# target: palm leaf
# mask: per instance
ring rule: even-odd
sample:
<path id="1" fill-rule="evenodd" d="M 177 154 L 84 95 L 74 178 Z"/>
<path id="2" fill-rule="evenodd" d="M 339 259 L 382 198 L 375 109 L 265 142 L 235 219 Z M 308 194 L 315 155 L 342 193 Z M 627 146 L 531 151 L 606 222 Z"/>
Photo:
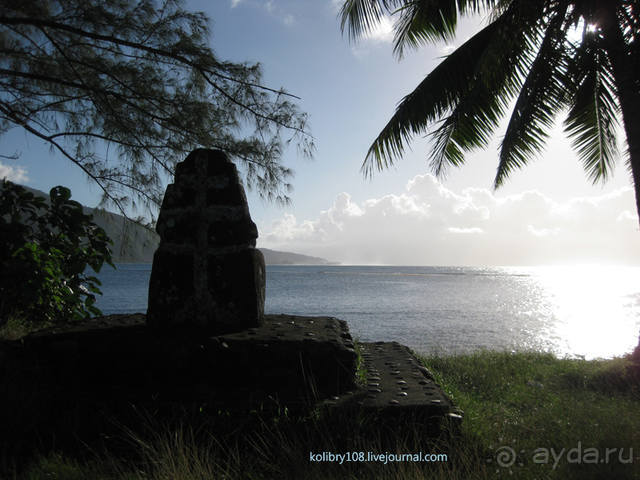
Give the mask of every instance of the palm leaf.
<path id="1" fill-rule="evenodd" d="M 393 12 L 400 15 L 394 27 L 395 32 L 394 39 L 394 53 L 399 57 L 403 57 L 405 47 L 415 48 L 427 42 L 448 41 L 454 39 L 459 15 L 474 13 L 493 8 L 499 4 L 500 0 L 418 0 L 414 1 L 404 1 L 405 5 Z"/>
<path id="2" fill-rule="evenodd" d="M 505 109 L 509 99 L 518 89 L 522 59 L 525 51 L 531 48 L 531 38 L 537 26 L 530 18 L 539 18 L 540 11 L 533 11 L 528 3 L 515 2 L 498 19 L 483 29 L 441 62 L 419 85 L 412 93 L 406 96 L 398 106 L 394 115 L 373 143 L 362 166 L 365 175 L 371 175 L 374 169 L 380 170 L 393 164 L 394 157 L 399 157 L 403 154 L 405 144 L 416 134 L 425 132 L 431 123 L 444 118 L 437 130 L 433 134 L 434 148 L 430 154 L 432 169 L 440 175 L 448 165 L 461 165 L 464 152 L 487 144 Z"/>
<path id="3" fill-rule="evenodd" d="M 549 131 L 553 126 L 555 116 L 566 104 L 561 73 L 566 69 L 567 56 L 565 52 L 563 22 L 567 7 L 566 6 L 550 20 L 537 55 L 530 66 L 514 108 L 501 145 L 498 169 L 494 183 L 495 189 L 500 186 L 513 170 L 523 167 L 536 153 L 542 150 L 549 135 Z"/>
<path id="4" fill-rule="evenodd" d="M 530 2 L 514 2 L 495 20 L 496 29 L 489 43 L 478 59 L 475 74 L 467 92 L 451 112 L 432 135 L 434 142 L 430 155 L 431 168 L 436 175 L 442 175 L 448 166 L 460 166 L 464 161 L 464 153 L 488 145 L 492 135 L 507 107 L 510 99 L 520 88 L 523 71 L 526 67 L 527 51 L 534 50 L 540 27 L 535 20 L 540 17 L 541 10 Z"/>
<path id="5" fill-rule="evenodd" d="M 400 16 L 394 27 L 395 32 L 394 39 L 394 52 L 398 57 L 402 57 L 406 47 L 415 48 L 424 43 L 442 40 L 449 41 L 455 37 L 458 15 L 456 2 L 448 1 L 416 1 L 410 2 L 399 10 Z"/>
<path id="6" fill-rule="evenodd" d="M 346 28 L 350 39 L 355 40 L 362 37 L 367 33 L 372 31 L 385 15 L 385 14 L 394 11 L 403 4 L 407 3 L 407 0 L 346 0 L 342 7 L 339 15 L 341 18 L 341 30 L 344 32 Z"/>
<path id="7" fill-rule="evenodd" d="M 374 169 L 381 170 L 392 165 L 394 157 L 402 156 L 406 144 L 416 134 L 424 132 L 430 124 L 449 112 L 456 106 L 467 91 L 476 71 L 476 64 L 499 25 L 495 23 L 488 26 L 443 60 L 416 88 L 400 102 L 393 116 L 372 144 L 362 166 L 362 172 L 369 177 Z"/>
<path id="8" fill-rule="evenodd" d="M 504 3 L 504 0 L 346 0 L 341 9 L 340 14 L 342 31 L 347 30 L 350 39 L 355 40 L 364 36 L 375 28 L 385 16 L 399 15 L 395 28 L 395 45 L 394 50 L 400 57 L 405 46 L 415 47 L 427 41 L 449 40 L 454 37 L 458 14 L 476 13 L 484 9 L 489 9 L 500 3 Z"/>
<path id="9" fill-rule="evenodd" d="M 616 140 L 618 105 L 616 99 L 614 81 L 610 63 L 599 43 L 598 34 L 588 34 L 578 48 L 569 69 L 569 74 L 574 91 L 569 112 L 564 123 L 566 132 L 570 138 L 588 176 L 594 183 L 606 180 L 613 167 L 618 152 Z"/>

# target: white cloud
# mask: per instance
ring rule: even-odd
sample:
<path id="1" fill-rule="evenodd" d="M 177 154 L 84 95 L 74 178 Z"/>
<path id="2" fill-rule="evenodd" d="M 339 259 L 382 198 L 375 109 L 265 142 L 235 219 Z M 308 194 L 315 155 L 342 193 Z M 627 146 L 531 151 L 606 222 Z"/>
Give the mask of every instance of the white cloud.
<path id="1" fill-rule="evenodd" d="M 291 25 L 295 23 L 295 19 L 293 15 L 289 14 L 287 14 L 283 17 L 283 21 L 285 25 Z"/>
<path id="2" fill-rule="evenodd" d="M 231 0 L 231 8 L 234 8 L 238 6 L 243 0 Z"/>
<path id="3" fill-rule="evenodd" d="M 630 221 L 636 223 L 638 223 L 638 218 L 636 214 L 634 214 L 628 210 L 625 210 L 618 215 L 617 220 L 619 222 L 623 222 Z"/>
<path id="4" fill-rule="evenodd" d="M 372 53 L 375 47 L 391 44 L 394 38 L 393 23 L 392 19 L 388 16 L 384 16 L 372 31 L 366 33 L 364 36 L 351 46 L 351 51 L 354 56 L 358 58 L 363 58 Z"/>
<path id="5" fill-rule="evenodd" d="M 552 235 L 557 235 L 561 232 L 559 228 L 548 229 L 550 228 L 537 228 L 532 225 L 528 225 L 527 230 L 533 235 L 537 237 L 544 237 Z"/>
<path id="6" fill-rule="evenodd" d="M 459 234 L 481 234 L 485 232 L 480 228 L 475 227 L 467 228 L 449 227 L 448 230 L 450 233 Z"/>
<path id="7" fill-rule="evenodd" d="M 640 233 L 632 188 L 625 188 L 600 196 L 576 198 L 560 203 L 535 190 L 502 197 L 487 189 L 471 188 L 458 193 L 445 187 L 431 175 L 419 175 L 407 183 L 403 191 L 357 202 L 347 193 L 339 194 L 328 209 L 323 211 L 314 219 L 299 221 L 289 213 L 268 228 L 261 229 L 260 246 L 311 254 L 346 263 L 364 264 L 368 263 L 434 265 L 515 265 L 610 262 L 640 264 Z"/>
<path id="8" fill-rule="evenodd" d="M 18 183 L 23 183 L 28 181 L 27 171 L 22 167 L 15 167 L 7 165 L 0 163 L 0 179 L 6 179 L 13 182 Z"/>
<path id="9" fill-rule="evenodd" d="M 385 43 L 393 41 L 393 23 L 391 19 L 387 16 L 381 18 L 380 22 L 376 25 L 374 29 L 366 34 L 364 38 L 367 40 L 375 42 L 383 42 Z"/>

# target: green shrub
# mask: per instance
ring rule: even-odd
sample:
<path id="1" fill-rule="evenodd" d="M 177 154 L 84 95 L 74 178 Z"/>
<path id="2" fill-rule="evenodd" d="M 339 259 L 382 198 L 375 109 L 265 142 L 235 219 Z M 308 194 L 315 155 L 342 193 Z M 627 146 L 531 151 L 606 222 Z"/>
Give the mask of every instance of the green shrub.
<path id="1" fill-rule="evenodd" d="M 110 241 L 103 229 L 93 223 L 91 215 L 84 214 L 80 203 L 70 199 L 72 191 L 60 185 L 51 189 L 49 202 L 32 194 L 22 187 L 4 180 L 0 193 L 0 295 L 0 327 L 11 318 L 19 318 L 30 323 L 73 321 L 102 313 L 94 305 L 96 294 L 101 294 L 99 289 L 100 281 L 94 276 L 87 274 L 87 265 L 97 274 L 105 262 L 113 266 L 109 247 Z"/>

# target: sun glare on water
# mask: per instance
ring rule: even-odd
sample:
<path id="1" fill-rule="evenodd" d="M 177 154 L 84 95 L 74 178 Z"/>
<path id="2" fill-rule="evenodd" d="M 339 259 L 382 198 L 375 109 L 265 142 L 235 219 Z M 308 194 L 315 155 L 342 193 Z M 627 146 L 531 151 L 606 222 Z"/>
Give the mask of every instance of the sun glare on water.
<path id="1" fill-rule="evenodd" d="M 583 356 L 587 358 L 603 358 L 620 355 L 630 352 L 638 342 L 640 323 L 640 268 L 633 267 L 581 266 L 574 267 L 539 267 L 532 272 L 541 286 L 546 298 L 540 299 L 551 308 L 555 320 L 552 334 L 558 342 L 559 354 Z"/>

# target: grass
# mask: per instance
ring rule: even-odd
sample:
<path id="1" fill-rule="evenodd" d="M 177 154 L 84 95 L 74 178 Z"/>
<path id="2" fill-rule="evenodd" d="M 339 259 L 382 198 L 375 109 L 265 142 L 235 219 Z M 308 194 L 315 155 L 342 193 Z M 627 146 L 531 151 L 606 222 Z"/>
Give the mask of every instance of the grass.
<path id="1" fill-rule="evenodd" d="M 8 321 L 4 325 L 0 326 L 0 340 L 19 340 L 36 329 L 28 323 L 16 317 L 9 317 Z"/>
<path id="2" fill-rule="evenodd" d="M 512 474 L 517 478 L 574 478 L 579 479 L 624 478 L 640 478 L 640 383 L 634 375 L 629 358 L 597 361 L 558 359 L 549 354 L 480 352 L 475 354 L 452 357 L 427 357 L 425 362 L 458 405 L 466 412 L 461 433 L 467 448 L 475 447 L 479 459 L 485 457 L 488 465 L 494 465 L 496 473 Z M 500 453 L 511 456 L 506 463 L 511 465 L 502 468 L 497 461 Z"/>
<path id="3" fill-rule="evenodd" d="M 354 346 L 356 354 L 356 381 L 358 385 L 362 386 L 366 385 L 367 373 L 368 373 L 362 356 L 362 352 L 363 348 L 358 340 L 354 340 Z"/>
<path id="4" fill-rule="evenodd" d="M 378 419 L 314 412 L 302 418 L 294 418 L 284 413 L 266 418 L 255 415 L 240 419 L 218 414 L 192 418 L 189 414 L 170 422 L 159 423 L 150 416 L 145 420 L 143 428 L 120 428 L 121 448 L 94 448 L 88 453 L 50 451 L 34 456 L 26 467 L 14 470 L 7 478 L 33 480 L 50 479 L 169 480 L 301 478 L 315 479 L 334 478 L 413 479 L 417 478 L 454 479 L 514 478 L 521 479 L 640 479 L 640 383 L 631 370 L 629 358 L 600 361 L 558 359 L 542 353 L 499 353 L 485 351 L 461 356 L 430 356 L 423 359 L 438 381 L 466 414 L 458 437 L 451 438 L 446 435 L 434 440 L 425 439 L 417 425 L 409 423 L 392 430 Z M 430 463 L 397 462 L 387 463 L 346 463 L 310 462 L 309 452 L 342 453 L 359 451 L 379 453 L 435 452 L 448 454 L 448 462 Z M 628 463 L 631 448 L 633 452 L 632 463 Z"/>

